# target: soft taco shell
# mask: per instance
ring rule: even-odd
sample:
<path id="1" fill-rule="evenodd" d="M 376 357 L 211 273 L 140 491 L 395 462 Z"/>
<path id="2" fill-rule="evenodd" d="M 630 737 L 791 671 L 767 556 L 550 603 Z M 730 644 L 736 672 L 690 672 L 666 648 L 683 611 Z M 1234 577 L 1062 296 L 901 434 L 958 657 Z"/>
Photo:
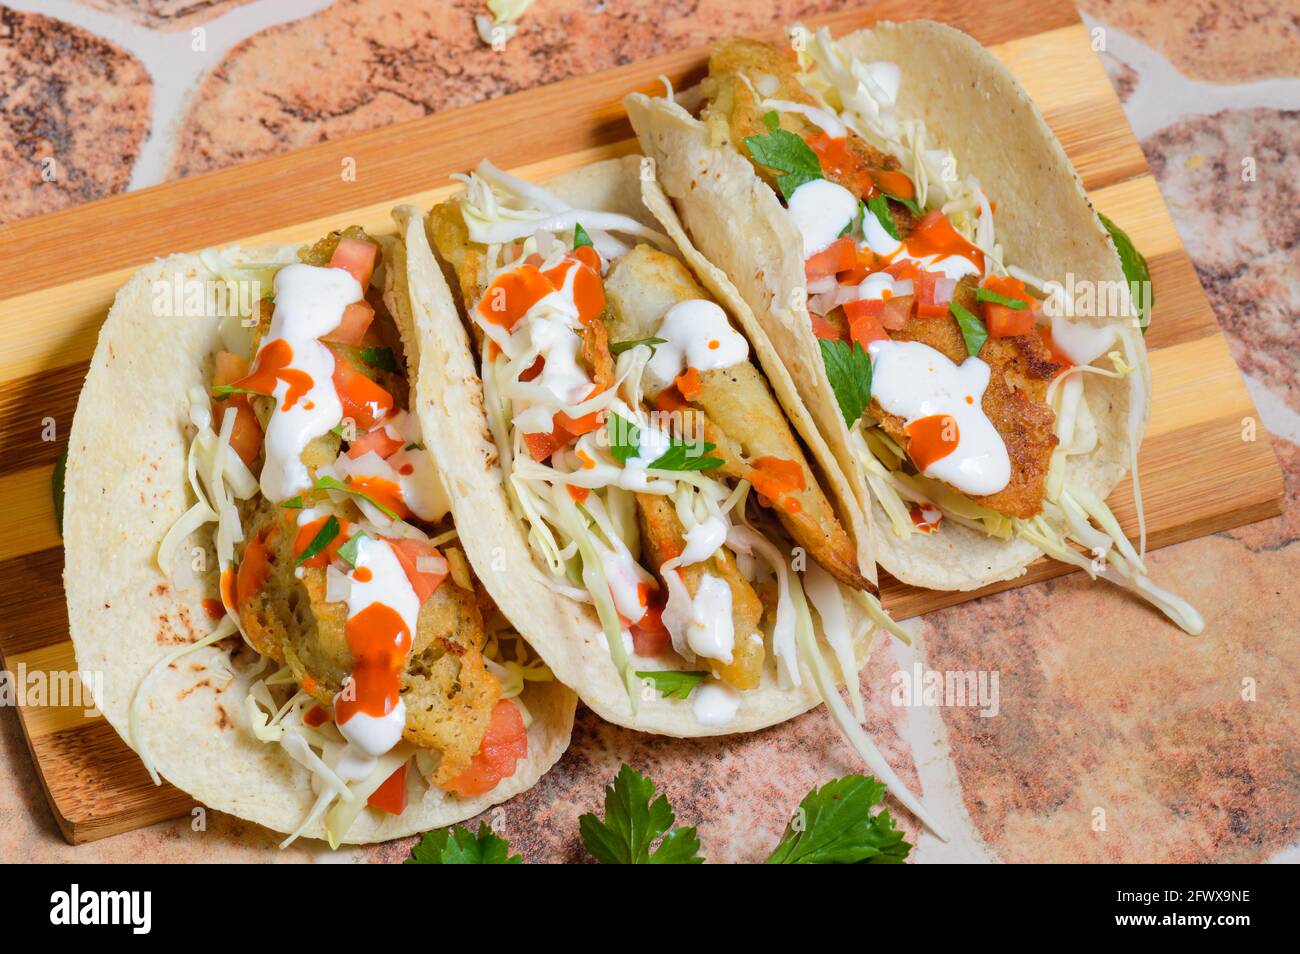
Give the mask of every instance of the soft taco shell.
<path id="1" fill-rule="evenodd" d="M 723 726 L 700 724 L 689 702 L 664 700 L 652 691 L 641 691 L 635 713 L 613 665 L 594 608 L 553 591 L 534 562 L 521 524 L 510 510 L 497 453 L 482 405 L 482 385 L 464 324 L 426 236 L 418 237 L 408 232 L 407 256 L 418 326 L 424 330 L 424 365 L 420 370 L 424 398 L 419 407 L 421 425 L 448 483 L 450 498 L 468 558 L 495 601 L 541 655 L 559 679 L 576 690 L 584 702 L 609 722 L 664 735 L 686 737 L 746 732 L 782 722 L 819 704 L 821 699 L 805 666 L 799 688 L 782 689 L 770 664 L 759 687 L 742 693 L 737 717 Z M 643 203 L 640 156 L 595 163 L 542 184 L 574 207 L 618 212 L 655 227 L 659 225 Z M 696 274 L 743 325 L 766 372 L 773 361 L 769 377 L 782 404 L 794 393 L 764 336 L 723 276 L 706 270 Z M 858 606 L 847 607 L 857 640 L 854 647 L 859 662 L 865 660 L 870 641 Z M 682 255 L 693 268 L 701 261 L 694 249 L 683 245 Z M 836 478 L 822 473 L 834 495 Z M 833 672 L 838 671 L 832 656 L 823 648 Z M 816 460 L 818 442 L 809 446 Z M 798 415 L 792 419 L 802 434 Z"/>
<path id="2" fill-rule="evenodd" d="M 673 200 L 694 244 L 732 279 L 789 370 L 802 399 L 872 519 L 871 537 L 879 564 L 899 580 L 928 588 L 966 590 L 1018 576 L 1043 551 L 1023 540 L 1002 541 L 947 521 L 939 534 L 914 534 L 906 541 L 895 536 L 880 505 L 872 501 L 828 381 L 803 295 L 802 239 L 774 192 L 757 176 L 749 162 L 733 148 L 714 146 L 704 125 L 672 100 L 632 94 L 624 101 L 643 150 L 656 160 L 660 183 Z M 933 144 L 952 150 L 963 174 L 974 174 L 997 209 L 997 235 L 1007 261 L 1045 279 L 1126 282 L 1118 256 L 1061 146 L 1024 90 L 994 56 L 966 34 L 936 22 L 919 20 L 898 24 L 885 22 L 839 39 L 842 49 L 864 62 L 886 60 L 901 67 L 898 116 L 924 120 Z M 1067 480 L 1106 498 L 1129 467 L 1128 421 L 1130 397 L 1128 382 L 1089 375 L 1085 395 L 1099 436 L 1092 453 L 1068 457 Z M 1144 349 L 1139 353 L 1146 398 L 1136 410 L 1144 432 L 1149 413 L 1149 370 Z"/>
<path id="3" fill-rule="evenodd" d="M 182 546 L 172 582 L 166 580 L 155 563 L 159 544 L 176 519 L 193 503 L 185 476 L 188 438 L 187 391 L 210 383 L 214 353 L 222 347 L 217 320 L 156 317 L 151 308 L 155 283 L 217 279 L 199 256 L 186 254 L 162 259 L 138 271 L 119 292 L 101 332 L 72 426 L 65 483 L 65 581 L 71 633 L 79 670 L 103 674 L 101 710 L 122 738 L 132 744 L 128 715 L 136 688 L 158 659 L 177 647 L 200 639 L 214 627 L 201 602 L 217 596 L 215 575 L 188 573 L 191 547 L 206 547 L 211 558 L 212 523 Z M 157 673 L 144 704 L 139 734 L 161 776 L 207 806 L 286 833 L 298 828 L 314 801 L 309 774 L 276 745 L 259 742 L 249 728 L 243 701 L 251 680 L 236 673 L 255 657 L 245 649 L 234 664 L 226 646 L 239 638 L 195 651 Z M 364 810 L 342 840 L 369 844 L 461 821 L 532 786 L 567 749 L 577 698 L 560 683 L 529 683 L 523 699 L 534 720 L 528 731 L 529 753 L 513 775 L 484 796 L 464 800 L 432 787 L 398 817 Z M 404 270 L 389 271 L 397 281 L 389 296 L 413 368 L 421 360 L 404 297 Z M 240 258 L 264 263 L 293 262 L 298 245 L 245 249 Z M 427 401 L 417 377 L 412 403 Z M 325 829 L 319 823 L 305 834 L 322 839 Z"/>

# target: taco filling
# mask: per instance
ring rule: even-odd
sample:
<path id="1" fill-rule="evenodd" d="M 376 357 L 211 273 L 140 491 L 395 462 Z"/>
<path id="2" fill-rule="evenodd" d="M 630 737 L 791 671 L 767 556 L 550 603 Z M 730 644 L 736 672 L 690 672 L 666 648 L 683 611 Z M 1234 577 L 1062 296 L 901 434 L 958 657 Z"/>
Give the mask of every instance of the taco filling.
<path id="1" fill-rule="evenodd" d="M 955 156 L 929 144 L 924 123 L 896 115 L 901 72 L 895 63 L 855 61 L 822 30 L 792 50 L 749 39 L 726 39 L 715 48 L 701 90 L 703 123 L 713 144 L 735 148 L 775 193 L 802 239 L 808 316 L 867 484 L 897 538 L 943 533 L 946 520 L 1000 539 L 1022 538 L 1048 554 L 1118 583 L 1145 598 L 1190 633 L 1204 625 L 1194 607 L 1151 583 L 1144 564 L 1145 528 L 1135 462 L 1148 386 L 1136 319 L 1098 325 L 1068 317 L 1048 282 L 1003 262 L 995 231 L 995 209 L 974 177 L 958 177 Z M 1135 549 L 1100 496 L 1065 479 L 1067 457 L 1090 454 L 1099 439 L 1084 392 L 1090 374 L 1128 379 L 1132 397 L 1127 438 L 1142 537 Z M 1092 366 L 1107 355 L 1111 368 Z"/>
<path id="2" fill-rule="evenodd" d="M 194 432 L 189 449 L 190 483 L 197 501 L 164 538 L 157 561 L 167 575 L 185 538 L 205 523 L 215 522 L 223 621 L 204 643 L 239 633 L 256 652 L 257 678 L 244 701 L 249 725 L 263 743 L 277 744 L 310 772 L 316 801 L 292 839 L 323 821 L 328 839 L 336 845 L 364 809 L 398 815 L 431 785 L 462 799 L 488 794 L 527 757 L 529 714 L 519 697 L 527 682 L 551 677 L 494 607 L 457 546 L 446 495 L 413 413 L 403 340 L 385 299 L 383 274 L 397 240 L 376 240 L 355 226 L 298 251 L 297 259 L 252 272 L 233 257 L 209 251 L 203 257 L 219 275 L 274 288 L 247 313 L 223 319 L 223 350 L 214 356 L 211 390 L 187 396 Z"/>

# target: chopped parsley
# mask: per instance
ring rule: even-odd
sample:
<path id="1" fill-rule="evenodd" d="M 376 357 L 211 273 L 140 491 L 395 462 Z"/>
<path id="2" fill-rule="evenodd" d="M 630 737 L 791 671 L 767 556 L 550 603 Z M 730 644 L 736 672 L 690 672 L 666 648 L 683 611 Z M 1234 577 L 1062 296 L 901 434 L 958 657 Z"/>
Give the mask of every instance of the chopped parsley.
<path id="1" fill-rule="evenodd" d="M 1154 303 L 1154 293 L 1148 264 L 1144 256 L 1138 251 L 1128 235 L 1106 216 L 1098 212 L 1098 217 L 1110 235 L 1119 255 L 1123 271 L 1132 293 L 1134 284 L 1138 287 L 1135 297 L 1140 308 L 1139 328 L 1145 333 L 1150 323 L 1151 313 Z"/>
<path id="2" fill-rule="evenodd" d="M 819 339 L 826 374 L 846 424 L 850 429 L 861 416 L 871 398 L 872 363 L 869 356 L 860 343 L 854 341 L 851 345 L 840 340 Z"/>
<path id="3" fill-rule="evenodd" d="M 644 338 L 620 342 L 611 343 L 609 346 L 610 353 L 616 355 L 621 354 L 638 346 L 644 345 L 650 347 L 652 354 L 654 353 L 656 345 L 667 343 L 667 339 L 655 337 Z"/>
<path id="4" fill-rule="evenodd" d="M 889 209 L 887 200 L 883 194 L 876 193 L 867 201 L 866 206 L 875 217 L 885 231 L 895 240 L 901 240 Z"/>
<path id="5" fill-rule="evenodd" d="M 770 110 L 763 118 L 769 132 L 763 135 L 745 137 L 744 141 L 755 161 L 783 173 L 777 177 L 777 183 L 787 203 L 797 188 L 807 182 L 823 178 L 819 160 L 816 154 L 806 142 L 796 134 L 780 128 L 778 113 Z"/>
<path id="6" fill-rule="evenodd" d="M 583 247 L 593 247 L 593 243 L 585 229 L 580 223 L 576 223 L 574 229 L 574 237 L 573 246 L 574 250 Z"/>
<path id="7" fill-rule="evenodd" d="M 301 554 L 295 559 L 295 566 L 300 565 L 325 550 L 340 532 L 340 525 L 336 516 L 330 515 Z"/>
<path id="8" fill-rule="evenodd" d="M 319 477 L 313 487 L 314 490 L 333 490 L 349 494 L 365 500 L 391 519 L 396 520 L 401 519 L 395 512 L 366 493 L 348 485 L 331 476 L 326 475 Z"/>
<path id="9" fill-rule="evenodd" d="M 398 371 L 396 358 L 392 349 L 387 347 L 366 347 L 361 349 L 360 356 L 363 362 L 372 367 L 385 372 L 394 372 Z"/>
<path id="10" fill-rule="evenodd" d="M 635 676 L 650 683 L 663 698 L 681 700 L 687 699 L 691 691 L 708 676 L 708 672 L 700 671 L 658 670 L 654 671 L 637 671 Z"/>
<path id="11" fill-rule="evenodd" d="M 357 550 L 360 543 L 363 539 L 368 539 L 367 534 L 362 531 L 355 534 L 339 547 L 336 555 L 350 566 L 355 567 L 357 559 Z"/>
<path id="12" fill-rule="evenodd" d="M 980 285 L 976 293 L 978 301 L 995 303 L 1016 310 L 1025 310 L 1028 306 L 1027 301 L 1002 295 Z"/>
<path id="13" fill-rule="evenodd" d="M 949 303 L 949 309 L 958 322 L 968 354 L 976 357 L 988 337 L 988 332 L 983 322 L 976 316 L 954 301 Z"/>

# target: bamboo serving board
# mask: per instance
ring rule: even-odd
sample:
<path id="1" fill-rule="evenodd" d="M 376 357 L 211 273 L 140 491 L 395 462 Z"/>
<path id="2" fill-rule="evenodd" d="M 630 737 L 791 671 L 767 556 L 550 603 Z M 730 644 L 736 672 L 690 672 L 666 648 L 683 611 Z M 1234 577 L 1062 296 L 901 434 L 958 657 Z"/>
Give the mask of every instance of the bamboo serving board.
<path id="1" fill-rule="evenodd" d="M 0 507 L 9 529 L 0 539 L 0 658 L 14 674 L 75 671 L 61 581 L 62 554 L 50 487 L 101 322 L 118 287 L 151 257 L 213 245 L 313 240 L 330 229 L 356 223 L 376 232 L 391 231 L 390 207 L 405 201 L 427 207 L 455 190 L 447 174 L 468 169 L 485 156 L 525 177 L 540 178 L 636 149 L 618 100 L 630 90 L 654 90 L 662 73 L 679 89 L 703 76 L 708 49 L 696 48 L 249 164 L 83 205 L 0 229 L 0 315 Z M 1058 0 L 1025 4 L 1010 0 L 974 4 L 944 0 L 890 0 L 866 9 L 843 12 L 809 22 L 839 34 L 883 19 L 936 18 L 969 32 L 1003 60 L 1032 96 L 1075 164 L 1096 206 L 1126 230 L 1150 262 L 1157 302 L 1148 339 L 1155 387 L 1153 415 L 1140 458 L 1151 547 L 1158 547 L 1279 514 L 1283 482 L 1266 434 L 1247 441 L 1242 432 L 1259 419 L 1142 154 L 1072 4 Z M 58 824 L 72 844 L 124 831 L 188 812 L 192 800 L 171 786 L 153 787 L 141 764 L 102 717 L 89 717 L 81 708 L 19 706 L 21 723 Z M 1062 564 L 1042 560 L 1020 579 L 975 593 L 926 592 L 881 579 L 886 605 L 901 618 L 1066 572 Z M 1111 497 L 1111 506 L 1131 533 L 1136 523 L 1127 482 Z M 343 178 L 345 163 L 356 169 L 354 181 Z"/>

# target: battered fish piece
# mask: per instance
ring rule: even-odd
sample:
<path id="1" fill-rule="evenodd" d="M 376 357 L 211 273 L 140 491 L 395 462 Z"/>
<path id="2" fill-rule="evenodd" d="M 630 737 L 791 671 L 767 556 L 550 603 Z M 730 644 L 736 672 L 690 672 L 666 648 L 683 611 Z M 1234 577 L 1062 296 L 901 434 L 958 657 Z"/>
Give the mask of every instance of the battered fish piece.
<path id="1" fill-rule="evenodd" d="M 294 512 L 263 503 L 252 525 L 236 582 L 237 606 L 240 622 L 254 649 L 288 665 L 303 688 L 324 705 L 330 705 L 352 670 L 354 661 L 346 638 L 347 604 L 326 601 L 326 568 L 305 566 L 301 580 L 295 574 L 293 543 L 297 530 Z M 408 709 L 403 737 L 418 747 L 440 751 L 443 756 L 432 779 L 435 785 L 447 782 L 467 767 L 480 746 L 500 691 L 500 683 L 485 667 L 482 651 L 487 639 L 475 593 L 461 588 L 449 576 L 421 606 L 400 691 Z"/>
<path id="2" fill-rule="evenodd" d="M 756 90 L 760 78 L 771 77 L 776 81 L 775 93 L 762 97 L 817 107 L 817 103 L 800 82 L 797 62 L 789 49 L 761 41 L 738 37 L 723 40 L 716 44 L 710 57 L 708 76 L 702 85 L 708 102 L 701 115 L 715 146 L 731 145 L 752 162 L 758 175 L 780 195 L 776 180 L 781 172 L 755 162 L 745 141 L 746 137 L 766 135 L 769 131 L 763 117 L 772 110 L 761 106 Z M 861 173 L 875 170 L 898 171 L 900 163 L 850 131 L 846 144 L 851 161 L 845 166 L 832 166 L 822 169 L 825 178 L 842 186 L 864 199 Z M 821 128 L 801 114 L 777 111 L 781 128 L 810 142 L 823 133 Z M 905 206 L 891 201 L 890 207 L 897 226 L 910 230 L 916 219 Z"/>
<path id="3" fill-rule="evenodd" d="M 715 444 L 724 464 L 716 473 L 735 479 L 746 479 L 771 500 L 775 514 L 792 538 L 843 584 L 862 590 L 870 586 L 859 572 L 853 542 L 836 517 L 784 415 L 761 372 L 751 361 L 699 373 L 700 389 L 689 403 L 705 417 L 704 439 Z M 606 278 L 607 316 L 613 340 L 634 340 L 654 336 L 666 311 L 679 302 L 710 297 L 678 259 L 642 244 L 617 261 Z M 663 390 L 645 378 L 647 396 L 652 400 Z"/>
<path id="4" fill-rule="evenodd" d="M 1006 445 L 1011 464 L 1011 479 L 1005 488 L 994 494 L 970 497 L 978 504 L 1015 517 L 1030 518 L 1041 512 L 1047 473 L 1058 439 L 1054 432 L 1055 414 L 1046 402 L 1047 386 L 1061 368 L 1037 334 L 987 339 L 977 356 L 990 366 L 990 381 L 980 404 Z M 950 313 L 940 317 L 911 317 L 903 329 L 889 333 L 893 340 L 921 342 L 937 350 L 959 365 L 969 356 L 957 321 Z M 873 398 L 866 412 L 905 451 L 909 443 L 902 418 L 884 412 Z M 976 280 L 969 275 L 958 283 L 953 300 L 972 313 L 977 315 Z"/>
<path id="5" fill-rule="evenodd" d="M 753 588 L 740 572 L 731 553 L 725 548 L 719 548 L 708 560 L 678 568 L 687 592 L 694 598 L 706 573 L 722 579 L 731 590 L 734 643 L 731 663 L 700 657 L 721 681 L 739 690 L 758 688 L 766 652 L 759 626 L 763 613 L 763 605 Z M 664 562 L 680 555 L 685 545 L 682 526 L 670 499 L 662 495 L 636 494 L 644 552 L 656 569 Z"/>

